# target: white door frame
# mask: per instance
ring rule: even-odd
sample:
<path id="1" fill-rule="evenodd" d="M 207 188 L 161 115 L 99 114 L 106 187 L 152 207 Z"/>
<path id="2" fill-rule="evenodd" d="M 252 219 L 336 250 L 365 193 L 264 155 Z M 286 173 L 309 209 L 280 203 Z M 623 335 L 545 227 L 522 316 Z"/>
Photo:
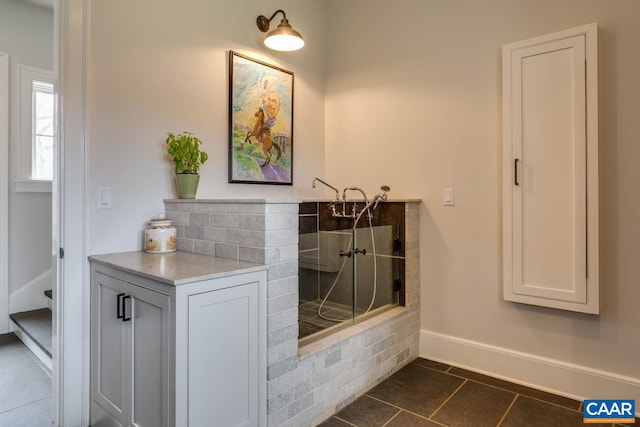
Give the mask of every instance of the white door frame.
<path id="1" fill-rule="evenodd" d="M 0 52 L 0 93 L 6 94 L 6 98 L 0 98 L 0 334 L 9 332 L 9 297 L 8 274 L 8 207 L 9 169 L 9 97 L 9 53 Z"/>
<path id="2" fill-rule="evenodd" d="M 57 73 L 58 91 L 58 179 L 53 188 L 54 212 L 54 245 L 64 248 L 64 260 L 58 259 L 54 266 L 57 279 L 54 288 L 55 295 L 53 308 L 54 354 L 54 418 L 58 426 L 88 426 L 89 420 L 89 283 L 86 201 L 86 154 L 85 135 L 86 101 L 85 97 L 87 60 L 89 0 L 55 0 L 54 17 L 55 38 L 54 68 Z"/>

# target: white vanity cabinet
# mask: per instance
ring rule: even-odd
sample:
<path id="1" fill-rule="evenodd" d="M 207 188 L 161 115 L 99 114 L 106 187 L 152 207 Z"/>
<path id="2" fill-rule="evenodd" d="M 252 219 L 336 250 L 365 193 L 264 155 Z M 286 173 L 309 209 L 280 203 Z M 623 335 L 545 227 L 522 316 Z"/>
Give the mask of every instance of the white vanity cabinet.
<path id="1" fill-rule="evenodd" d="M 152 254 L 132 252 L 91 257 L 91 426 L 190 427 L 266 426 L 266 274 L 264 266 L 187 253 Z"/>

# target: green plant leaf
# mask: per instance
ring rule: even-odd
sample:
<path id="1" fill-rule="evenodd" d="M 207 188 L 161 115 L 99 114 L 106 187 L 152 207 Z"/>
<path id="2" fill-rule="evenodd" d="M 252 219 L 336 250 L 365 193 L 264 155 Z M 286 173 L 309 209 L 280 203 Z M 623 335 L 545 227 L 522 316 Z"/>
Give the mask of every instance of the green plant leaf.
<path id="1" fill-rule="evenodd" d="M 208 154 L 200 149 L 202 142 L 198 137 L 189 132 L 183 132 L 177 135 L 168 132 L 165 142 L 167 145 L 167 152 L 174 163 L 174 168 L 176 173 L 190 173 L 197 174 L 201 165 L 205 163 L 208 158 Z"/>

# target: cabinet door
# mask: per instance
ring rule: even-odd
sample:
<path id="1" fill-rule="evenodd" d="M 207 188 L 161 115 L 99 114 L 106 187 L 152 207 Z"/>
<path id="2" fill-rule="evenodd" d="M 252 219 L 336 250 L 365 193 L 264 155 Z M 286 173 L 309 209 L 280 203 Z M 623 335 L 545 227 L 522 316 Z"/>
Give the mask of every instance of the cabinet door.
<path id="1" fill-rule="evenodd" d="M 261 426 L 259 418 L 260 362 L 260 326 L 259 283 L 255 282 L 239 286 L 189 296 L 189 308 L 188 401 L 189 424 L 195 426 L 227 427 L 232 426 Z"/>
<path id="2" fill-rule="evenodd" d="M 596 102 L 597 82 L 594 69 L 596 24 L 505 46 L 503 50 L 504 84 L 504 202 L 504 296 L 508 300 L 570 310 L 597 313 L 598 307 L 597 184 L 597 135 L 593 111 Z"/>
<path id="3" fill-rule="evenodd" d="M 98 405 L 108 414 L 121 424 L 125 425 L 125 414 L 127 405 L 126 392 L 125 362 L 126 354 L 126 326 L 118 316 L 119 303 L 128 288 L 128 284 L 122 281 L 101 274 L 95 273 L 92 294 L 92 335 L 93 339 L 92 348 L 93 358 L 92 385 L 93 403 Z M 94 423 L 98 423 L 99 419 L 91 418 Z M 94 410 L 92 417 L 97 415 L 98 411 Z"/>
<path id="4" fill-rule="evenodd" d="M 169 418 L 169 364 L 170 350 L 169 345 L 170 329 L 169 324 L 170 316 L 169 297 L 165 295 L 131 284 L 127 293 L 132 297 L 126 300 L 125 307 L 125 314 L 127 319 L 128 343 L 127 376 L 130 380 L 128 401 L 129 402 L 127 426 L 152 427 L 159 427 L 168 426 Z"/>

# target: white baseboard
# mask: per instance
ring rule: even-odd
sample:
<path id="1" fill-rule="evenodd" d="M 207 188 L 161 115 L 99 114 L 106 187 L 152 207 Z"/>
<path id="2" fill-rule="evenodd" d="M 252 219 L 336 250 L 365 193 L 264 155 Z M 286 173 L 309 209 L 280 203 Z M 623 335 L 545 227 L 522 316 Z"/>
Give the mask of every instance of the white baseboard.
<path id="1" fill-rule="evenodd" d="M 46 354 L 31 338 L 25 333 L 24 333 L 20 327 L 11 322 L 14 330 L 14 333 L 36 357 L 40 360 L 47 373 L 51 376 L 52 370 L 52 361 L 51 357 Z"/>
<path id="2" fill-rule="evenodd" d="M 634 399 L 640 403 L 640 379 L 530 354 L 425 330 L 420 330 L 419 356 L 429 359 L 477 372 L 581 401 L 588 399 Z M 640 408 L 635 416 L 640 416 Z"/>

